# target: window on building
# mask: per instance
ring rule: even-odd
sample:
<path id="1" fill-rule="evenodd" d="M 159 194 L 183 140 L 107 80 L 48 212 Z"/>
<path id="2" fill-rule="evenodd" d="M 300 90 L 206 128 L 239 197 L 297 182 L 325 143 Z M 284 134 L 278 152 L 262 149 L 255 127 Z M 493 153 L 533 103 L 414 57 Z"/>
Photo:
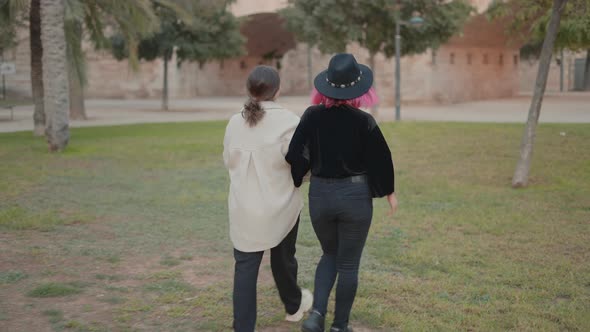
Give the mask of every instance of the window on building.
<path id="1" fill-rule="evenodd" d="M 247 68 L 247 65 L 245 61 L 243 59 L 240 63 L 240 68 L 243 70 Z"/>
<path id="2" fill-rule="evenodd" d="M 514 64 L 516 66 L 518 65 L 519 61 L 519 55 L 515 54 L 513 58 Z"/>
<path id="3" fill-rule="evenodd" d="M 470 66 L 472 63 L 472 55 L 473 54 L 469 53 L 467 55 L 467 62 Z"/>
<path id="4" fill-rule="evenodd" d="M 501 65 L 501 67 L 504 63 L 504 55 L 502 54 L 500 54 L 499 59 L 499 65 Z"/>
<path id="5" fill-rule="evenodd" d="M 452 53 L 450 55 L 450 64 L 455 64 L 455 55 L 456 54 Z"/>
<path id="6" fill-rule="evenodd" d="M 488 54 L 484 54 L 483 57 L 483 64 L 487 64 L 485 65 L 489 64 L 489 58 Z"/>

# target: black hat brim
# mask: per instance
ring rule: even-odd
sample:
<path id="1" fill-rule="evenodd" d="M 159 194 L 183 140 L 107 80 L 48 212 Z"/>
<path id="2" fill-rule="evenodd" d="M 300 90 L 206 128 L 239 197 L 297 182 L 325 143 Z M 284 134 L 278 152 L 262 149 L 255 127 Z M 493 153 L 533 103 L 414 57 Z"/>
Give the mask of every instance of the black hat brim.
<path id="1" fill-rule="evenodd" d="M 362 73 L 361 81 L 350 87 L 343 88 L 337 87 L 333 87 L 326 79 L 328 70 L 326 70 L 317 75 L 314 81 L 315 88 L 323 95 L 330 98 L 342 100 L 347 100 L 357 98 L 368 92 L 372 86 L 373 82 L 373 71 L 367 66 L 359 64 L 360 69 Z"/>

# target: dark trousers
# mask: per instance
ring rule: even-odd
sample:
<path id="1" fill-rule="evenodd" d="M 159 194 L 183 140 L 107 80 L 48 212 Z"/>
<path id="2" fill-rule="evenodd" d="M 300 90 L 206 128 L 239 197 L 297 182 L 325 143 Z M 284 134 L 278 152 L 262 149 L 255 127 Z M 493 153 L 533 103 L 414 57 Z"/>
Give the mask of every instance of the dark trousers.
<path id="1" fill-rule="evenodd" d="M 251 332 L 255 330 L 257 311 L 257 278 L 264 251 L 256 252 L 244 252 L 234 249 L 235 267 L 233 297 L 234 320 L 233 325 L 235 332 Z M 288 314 L 293 314 L 298 311 L 301 303 L 301 290 L 297 283 L 298 264 L 295 256 L 299 219 L 294 227 L 278 246 L 270 249 L 271 257 L 271 269 L 281 299 Z M 265 236 L 262 231 L 261 236 Z"/>
<path id="2" fill-rule="evenodd" d="M 337 277 L 335 313 L 332 327 L 341 328 L 347 327 L 351 310 L 356 294 L 358 283 L 358 271 L 362 253 L 371 223 L 373 210 L 371 193 L 367 183 L 355 183 L 317 178 L 312 177 L 309 196 L 310 215 L 314 230 L 323 250 L 323 254 L 316 269 L 314 295 L 314 309 L 326 316 L 328 301 L 332 289 Z"/>

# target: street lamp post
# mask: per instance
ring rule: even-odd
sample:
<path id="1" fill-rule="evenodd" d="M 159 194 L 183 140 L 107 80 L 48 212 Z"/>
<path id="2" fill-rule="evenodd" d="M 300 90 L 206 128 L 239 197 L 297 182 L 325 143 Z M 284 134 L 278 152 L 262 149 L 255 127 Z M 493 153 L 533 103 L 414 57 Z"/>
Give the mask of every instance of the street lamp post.
<path id="1" fill-rule="evenodd" d="M 400 13 L 399 8 L 396 12 L 396 27 L 395 44 L 396 62 L 395 81 L 396 79 L 395 102 L 395 120 L 400 122 L 401 118 L 401 30 Z"/>
<path id="2" fill-rule="evenodd" d="M 396 28 L 395 43 L 396 64 L 395 77 L 396 82 L 395 99 L 395 121 L 401 121 L 401 26 L 404 25 L 420 26 L 424 23 L 424 19 L 416 12 L 414 13 L 412 18 L 408 21 L 402 21 L 400 17 L 401 6 L 398 1 L 398 5 L 395 11 Z"/>

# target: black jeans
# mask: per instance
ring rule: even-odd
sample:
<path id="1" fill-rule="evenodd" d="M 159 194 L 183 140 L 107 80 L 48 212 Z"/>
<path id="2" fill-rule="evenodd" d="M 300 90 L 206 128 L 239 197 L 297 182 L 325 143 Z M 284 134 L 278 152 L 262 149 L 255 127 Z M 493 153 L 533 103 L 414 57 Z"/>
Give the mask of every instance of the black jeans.
<path id="1" fill-rule="evenodd" d="M 314 309 L 325 316 L 327 311 L 328 299 L 337 277 L 335 314 L 333 326 L 339 328 L 347 327 L 351 310 L 356 294 L 358 283 L 358 271 L 362 253 L 371 223 L 373 210 L 371 190 L 366 182 L 354 183 L 345 180 L 325 179 L 312 177 L 309 195 L 309 201 L 310 215 L 314 230 L 321 244 L 323 254 L 316 269 L 314 295 Z"/>
<path id="2" fill-rule="evenodd" d="M 251 332 L 255 330 L 257 310 L 256 304 L 257 300 L 256 294 L 258 273 L 264 251 L 256 252 L 244 252 L 234 249 L 235 267 L 233 297 L 234 320 L 233 325 L 235 331 L 240 332 Z M 293 314 L 298 311 L 301 303 L 301 290 L 297 283 L 297 278 L 298 264 L 295 256 L 299 219 L 294 227 L 278 246 L 270 249 L 271 257 L 271 270 L 282 301 L 288 314 Z M 262 231 L 261 236 L 264 236 Z"/>

